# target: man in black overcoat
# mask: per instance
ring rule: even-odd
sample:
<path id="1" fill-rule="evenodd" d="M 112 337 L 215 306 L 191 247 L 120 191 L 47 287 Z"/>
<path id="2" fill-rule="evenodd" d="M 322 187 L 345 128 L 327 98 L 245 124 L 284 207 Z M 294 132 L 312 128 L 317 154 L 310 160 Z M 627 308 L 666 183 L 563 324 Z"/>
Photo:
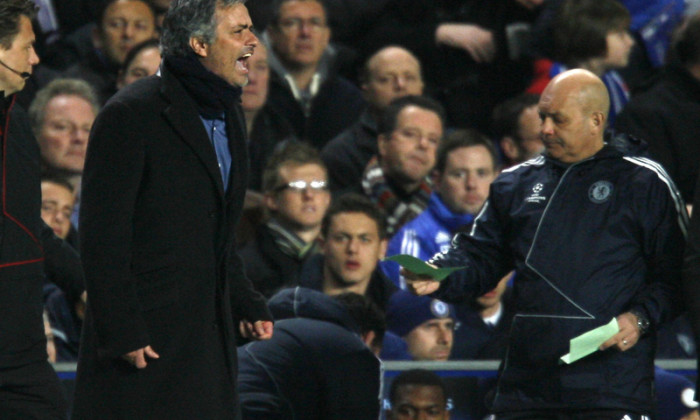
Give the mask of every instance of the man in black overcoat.
<path id="1" fill-rule="evenodd" d="M 83 179 L 80 238 L 89 299 L 79 358 L 73 419 L 227 419 L 236 417 L 236 335 L 257 339 L 272 337 L 272 319 L 262 296 L 256 292 L 244 274 L 242 263 L 235 250 L 234 230 L 241 212 L 247 181 L 246 130 L 240 103 L 241 88 L 247 81 L 248 61 L 258 42 L 243 0 L 174 0 L 165 18 L 161 44 L 164 59 L 159 73 L 128 86 L 109 101 L 93 125 Z"/>

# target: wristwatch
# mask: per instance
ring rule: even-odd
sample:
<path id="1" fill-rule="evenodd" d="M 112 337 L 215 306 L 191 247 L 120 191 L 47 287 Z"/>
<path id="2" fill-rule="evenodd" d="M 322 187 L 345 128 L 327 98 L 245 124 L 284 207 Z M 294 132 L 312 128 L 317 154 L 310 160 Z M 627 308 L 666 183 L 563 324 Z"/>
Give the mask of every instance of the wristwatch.
<path id="1" fill-rule="evenodd" d="M 635 316 L 636 316 L 637 320 L 637 326 L 639 330 L 640 337 L 643 336 L 649 331 L 650 327 L 650 321 L 640 312 L 636 310 L 630 310 L 629 312 Z"/>

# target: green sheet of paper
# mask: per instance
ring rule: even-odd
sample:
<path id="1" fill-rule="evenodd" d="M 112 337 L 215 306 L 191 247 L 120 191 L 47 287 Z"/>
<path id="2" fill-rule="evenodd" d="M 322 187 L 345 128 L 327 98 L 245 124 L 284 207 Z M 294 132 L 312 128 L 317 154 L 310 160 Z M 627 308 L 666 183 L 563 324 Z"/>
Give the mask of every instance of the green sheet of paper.
<path id="1" fill-rule="evenodd" d="M 437 281 L 441 281 L 442 280 L 452 273 L 466 267 L 454 267 L 434 268 L 432 267 L 422 260 L 407 254 L 400 254 L 385 258 L 385 260 L 397 262 L 401 266 L 414 273 L 420 275 L 428 276 Z"/>
<path id="2" fill-rule="evenodd" d="M 560 358 L 564 363 L 569 364 L 574 362 L 598 350 L 600 345 L 619 332 L 619 327 L 616 318 L 614 318 L 607 324 L 596 328 L 570 340 L 570 352 Z"/>

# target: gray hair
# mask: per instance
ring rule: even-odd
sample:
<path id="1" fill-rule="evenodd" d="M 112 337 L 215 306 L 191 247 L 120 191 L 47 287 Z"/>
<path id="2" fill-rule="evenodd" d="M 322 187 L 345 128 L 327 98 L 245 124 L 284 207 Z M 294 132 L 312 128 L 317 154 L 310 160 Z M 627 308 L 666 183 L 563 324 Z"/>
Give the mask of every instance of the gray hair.
<path id="1" fill-rule="evenodd" d="M 93 112 L 97 115 L 100 109 L 100 105 L 93 87 L 84 80 L 78 79 L 60 78 L 54 80 L 38 91 L 35 97 L 29 107 L 28 111 L 33 131 L 36 135 L 39 133 L 44 120 L 47 106 L 50 101 L 54 98 L 61 95 L 72 95 L 77 96 L 83 99 L 91 105 Z"/>
<path id="2" fill-rule="evenodd" d="M 210 44 L 215 40 L 217 23 L 215 15 L 217 7 L 227 8 L 237 4 L 244 4 L 247 0 L 173 0 L 164 18 L 161 40 L 161 55 L 187 56 L 192 50 L 189 44 L 190 38 L 199 38 L 205 43 Z"/>

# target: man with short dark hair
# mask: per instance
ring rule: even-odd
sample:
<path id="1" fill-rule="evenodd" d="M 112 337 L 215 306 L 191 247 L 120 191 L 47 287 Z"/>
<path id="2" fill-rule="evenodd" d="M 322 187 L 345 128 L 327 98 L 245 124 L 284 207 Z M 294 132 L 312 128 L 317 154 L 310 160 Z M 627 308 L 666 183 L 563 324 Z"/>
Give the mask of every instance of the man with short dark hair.
<path id="1" fill-rule="evenodd" d="M 367 198 L 357 194 L 350 193 L 340 197 L 332 203 L 323 219 L 321 229 L 321 254 L 310 259 L 305 263 L 300 276 L 300 285 L 334 295 L 346 292 L 353 292 L 367 297 L 385 311 L 390 297 L 397 289 L 378 267 L 378 263 L 385 255 L 387 241 L 386 236 L 386 223 L 383 213 Z"/>
<path id="2" fill-rule="evenodd" d="M 392 382 L 389 393 L 390 406 L 385 412 L 387 420 L 406 420 L 423 419 L 450 420 L 447 389 L 441 378 L 434 372 L 421 369 L 413 369 L 400 373 Z"/>
<path id="3" fill-rule="evenodd" d="M 235 229 L 242 209 L 247 180 L 246 129 L 240 102 L 241 87 L 247 83 L 248 61 L 258 43 L 243 0 L 174 0 L 165 18 L 161 44 L 164 57 L 160 75 L 150 76 L 119 91 L 99 114 L 93 127 L 83 179 L 80 238 L 89 296 L 77 374 L 73 419 L 155 419 L 174 418 L 235 419 L 237 410 L 235 345 L 237 338 L 270 339 L 274 327 L 263 297 L 251 286 L 235 246 Z"/>
<path id="4" fill-rule="evenodd" d="M 79 296 L 83 290 L 82 272 L 77 254 L 54 235 L 52 229 L 42 222 L 40 217 L 41 205 L 39 149 L 33 136 L 27 115 L 15 102 L 17 93 L 21 91 L 39 59 L 34 50 L 35 37 L 31 22 L 36 13 L 36 7 L 31 0 L 3 0 L 0 4 L 0 149 L 2 156 L 0 160 L 0 280 L 0 417 L 11 420 L 36 419 L 61 419 L 67 416 L 67 408 L 56 374 L 47 362 L 47 349 L 42 312 L 42 286 L 46 274 L 64 290 Z"/>
<path id="5" fill-rule="evenodd" d="M 398 98 L 391 102 L 379 123 L 378 146 L 378 155 L 370 161 L 365 169 L 360 185 L 361 191 L 387 214 L 387 234 L 392 235 L 426 208 L 432 191 L 432 183 L 428 176 L 435 163 L 437 149 L 442 139 L 444 127 L 444 112 L 442 106 L 430 98 L 410 95 Z"/>
<path id="6" fill-rule="evenodd" d="M 429 261 L 439 267 L 464 267 L 440 282 L 404 271 L 410 290 L 455 303 L 490 290 L 512 269 L 517 271 L 514 287 L 516 311 L 506 356 L 499 377 L 492 409 L 498 419 L 532 419 L 555 418 L 636 420 L 653 415 L 653 369 L 657 326 L 673 318 L 679 310 L 681 266 L 687 227 L 687 213 L 680 195 L 660 164 L 603 141 L 610 102 L 608 92 L 600 78 L 588 70 L 578 69 L 558 74 L 546 87 L 538 104 L 545 155 L 505 171 L 492 183 L 489 198 L 468 233 L 457 234 L 449 250 L 434 257 Z M 570 352 L 570 340 L 609 323 L 614 330 L 594 353 L 567 364 L 561 358 Z"/>
<path id="7" fill-rule="evenodd" d="M 378 153 L 377 143 L 378 123 L 384 111 L 393 99 L 409 95 L 422 95 L 424 86 L 420 62 L 411 52 L 400 46 L 389 46 L 379 50 L 366 60 L 360 75 L 360 84 L 363 95 L 368 105 L 356 122 L 330 141 L 322 150 L 322 157 L 328 168 L 332 192 L 340 192 L 358 183 L 369 160 Z"/>
<path id="8" fill-rule="evenodd" d="M 379 402 L 381 386 L 380 362 L 376 355 L 381 344 L 385 328 L 384 315 L 370 300 L 355 293 L 347 293 L 331 296 L 309 289 L 298 287 L 281 291 L 269 300 L 270 309 L 275 319 L 275 336 L 269 341 L 252 343 L 238 348 L 238 359 L 240 368 L 239 385 L 244 420 L 287 420 L 291 419 L 320 420 L 376 420 L 379 416 Z"/>
<path id="9" fill-rule="evenodd" d="M 539 100 L 539 95 L 528 93 L 524 93 L 507 100 L 496 106 L 493 112 L 491 124 L 497 142 L 505 159 L 504 166 L 509 167 L 533 158 L 542 153 L 544 147 L 539 135 L 540 121 L 537 108 L 537 104 Z"/>

